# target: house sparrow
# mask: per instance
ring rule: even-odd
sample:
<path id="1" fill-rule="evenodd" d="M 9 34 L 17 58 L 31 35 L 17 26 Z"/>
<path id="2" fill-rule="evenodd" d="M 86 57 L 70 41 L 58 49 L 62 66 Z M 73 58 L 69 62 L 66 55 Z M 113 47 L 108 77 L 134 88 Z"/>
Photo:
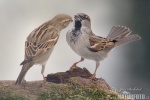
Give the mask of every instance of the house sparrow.
<path id="1" fill-rule="evenodd" d="M 70 70 L 71 70 L 77 67 L 76 65 L 80 62 L 84 61 L 84 59 L 94 60 L 96 62 L 96 66 L 95 70 L 93 74 L 90 78 L 93 79 L 95 78 L 97 69 L 99 67 L 100 63 L 100 61 L 107 57 L 108 53 L 115 47 L 129 43 L 140 39 L 142 38 L 138 35 L 137 34 L 131 35 L 131 30 L 128 28 L 124 26 L 113 26 L 110 32 L 106 38 L 98 36 L 97 36 L 92 32 L 91 25 L 91 21 L 89 16 L 83 13 L 79 13 L 75 15 L 74 18 L 75 21 L 74 26 L 71 30 L 69 30 L 66 36 L 66 39 L 69 45 L 74 52 L 80 56 L 81 56 L 81 60 L 73 64 L 71 68 L 70 66 Z"/>
<path id="2" fill-rule="evenodd" d="M 58 14 L 52 19 L 44 23 L 40 26 L 31 32 L 27 38 L 25 44 L 25 54 L 24 61 L 19 65 L 23 65 L 20 73 L 16 81 L 16 84 L 20 84 L 25 76 L 25 75 L 30 68 L 34 65 L 36 64 L 40 64 L 42 67 L 41 73 L 43 77 L 43 79 L 45 79 L 44 75 L 44 71 L 46 63 L 52 52 L 56 43 L 57 43 L 59 37 L 60 31 L 68 26 L 71 21 L 72 23 L 72 19 L 69 15 L 63 14 Z"/>

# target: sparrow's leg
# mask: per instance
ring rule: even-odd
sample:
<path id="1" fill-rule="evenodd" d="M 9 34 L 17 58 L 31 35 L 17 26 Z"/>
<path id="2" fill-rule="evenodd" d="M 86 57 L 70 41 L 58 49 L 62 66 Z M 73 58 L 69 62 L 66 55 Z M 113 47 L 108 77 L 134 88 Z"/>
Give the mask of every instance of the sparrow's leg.
<path id="1" fill-rule="evenodd" d="M 72 70 L 76 68 L 77 66 L 76 65 L 81 62 L 85 60 L 83 59 L 85 58 L 81 57 L 81 60 L 75 63 L 71 66 L 69 70 L 71 71 Z"/>
<path id="2" fill-rule="evenodd" d="M 89 78 L 93 80 L 94 78 L 95 80 L 96 72 L 100 64 L 99 61 L 96 61 L 96 66 L 95 70 L 93 74 L 93 75 Z"/>
<path id="3" fill-rule="evenodd" d="M 46 80 L 45 79 L 44 72 L 45 68 L 45 64 L 41 66 L 43 67 L 42 68 L 41 73 L 43 77 L 43 81 L 45 82 Z"/>

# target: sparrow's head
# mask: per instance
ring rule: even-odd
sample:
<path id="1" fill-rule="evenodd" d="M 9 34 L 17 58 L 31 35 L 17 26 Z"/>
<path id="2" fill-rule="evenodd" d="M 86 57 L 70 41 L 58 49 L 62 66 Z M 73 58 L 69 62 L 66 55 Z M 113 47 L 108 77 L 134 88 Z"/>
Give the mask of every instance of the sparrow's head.
<path id="1" fill-rule="evenodd" d="M 57 15 L 52 19 L 55 24 L 61 29 L 64 29 L 65 28 L 73 21 L 71 16 L 64 14 L 59 14 Z"/>
<path id="2" fill-rule="evenodd" d="M 87 14 L 81 13 L 76 13 L 78 14 L 74 15 L 75 22 L 78 22 L 79 23 L 80 21 L 81 25 L 81 26 L 90 27 L 91 27 L 91 22 L 90 18 Z"/>
<path id="3" fill-rule="evenodd" d="M 86 14 L 82 13 L 78 13 L 74 16 L 75 20 L 82 21 L 89 21 L 90 22 L 91 21 L 89 16 Z"/>

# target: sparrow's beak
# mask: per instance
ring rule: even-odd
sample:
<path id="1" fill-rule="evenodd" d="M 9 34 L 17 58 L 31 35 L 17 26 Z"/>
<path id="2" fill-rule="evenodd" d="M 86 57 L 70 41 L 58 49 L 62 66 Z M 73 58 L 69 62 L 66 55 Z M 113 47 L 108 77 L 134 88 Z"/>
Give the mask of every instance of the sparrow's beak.
<path id="1" fill-rule="evenodd" d="M 82 18 L 77 14 L 75 15 L 74 16 L 75 21 L 82 21 Z"/>
<path id="2" fill-rule="evenodd" d="M 70 21 L 71 22 L 73 22 L 72 18 Z"/>

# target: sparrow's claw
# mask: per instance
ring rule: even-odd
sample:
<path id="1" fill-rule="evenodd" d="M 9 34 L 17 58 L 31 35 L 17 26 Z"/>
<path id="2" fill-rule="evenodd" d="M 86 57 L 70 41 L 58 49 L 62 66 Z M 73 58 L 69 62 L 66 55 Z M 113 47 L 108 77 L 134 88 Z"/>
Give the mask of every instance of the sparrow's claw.
<path id="1" fill-rule="evenodd" d="M 81 57 L 81 60 L 75 63 L 70 67 L 69 71 L 73 71 L 72 70 L 77 68 L 77 66 L 76 65 L 81 62 L 85 60 L 83 59 L 85 58 Z"/>
<path id="2" fill-rule="evenodd" d="M 72 70 L 77 68 L 76 63 L 74 64 L 70 67 L 69 71 L 73 71 Z"/>
<path id="3" fill-rule="evenodd" d="M 26 84 L 27 83 L 25 79 L 23 79 L 22 82 L 22 84 Z"/>
<path id="4" fill-rule="evenodd" d="M 46 79 L 47 78 L 43 79 L 43 83 L 46 83 L 47 82 Z"/>
<path id="5" fill-rule="evenodd" d="M 22 80 L 22 85 L 24 88 L 25 90 L 26 88 L 27 83 L 25 79 Z"/>
<path id="6" fill-rule="evenodd" d="M 95 75 L 96 77 L 96 74 L 94 74 L 90 77 L 89 78 L 89 79 L 94 80 L 96 79 Z"/>
<path id="7" fill-rule="evenodd" d="M 46 81 L 46 77 L 45 79 L 44 75 L 42 75 L 43 77 L 43 83 L 47 82 Z"/>

